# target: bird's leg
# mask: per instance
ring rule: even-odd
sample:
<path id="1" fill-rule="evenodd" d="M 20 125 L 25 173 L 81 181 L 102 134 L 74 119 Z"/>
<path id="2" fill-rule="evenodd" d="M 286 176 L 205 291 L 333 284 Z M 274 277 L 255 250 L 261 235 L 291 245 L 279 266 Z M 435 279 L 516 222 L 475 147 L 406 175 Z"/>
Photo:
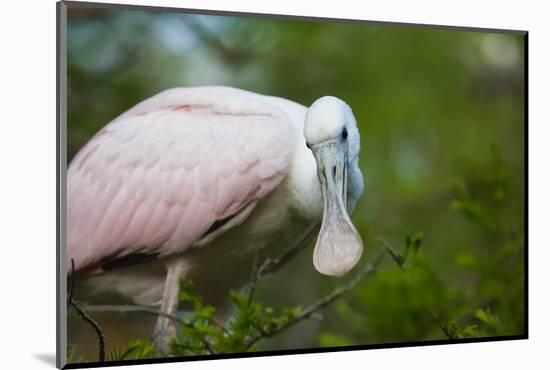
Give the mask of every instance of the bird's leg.
<path id="1" fill-rule="evenodd" d="M 176 261 L 167 265 L 167 271 L 160 311 L 173 315 L 177 314 L 179 299 L 179 281 L 183 271 L 183 265 L 181 261 Z M 166 355 L 168 352 L 170 340 L 176 335 L 176 326 L 173 320 L 164 316 L 158 316 L 152 338 L 156 347 L 157 355 Z"/>

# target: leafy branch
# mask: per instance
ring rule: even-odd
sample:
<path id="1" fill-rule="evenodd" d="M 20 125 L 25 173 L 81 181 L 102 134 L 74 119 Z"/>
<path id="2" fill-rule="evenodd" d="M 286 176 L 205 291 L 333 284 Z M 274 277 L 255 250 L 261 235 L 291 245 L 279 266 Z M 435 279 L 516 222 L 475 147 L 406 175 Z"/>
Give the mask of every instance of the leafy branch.
<path id="1" fill-rule="evenodd" d="M 333 291 L 298 313 L 286 322 L 270 330 L 262 332 L 248 341 L 245 347 L 246 351 L 263 338 L 270 337 L 281 332 L 305 319 L 309 318 L 323 308 L 327 306 L 354 288 L 358 284 L 374 272 L 376 268 L 382 260 L 385 254 L 385 250 L 381 250 L 371 263 L 367 264 L 355 277 L 346 284 L 333 290 Z"/>
<path id="2" fill-rule="evenodd" d="M 149 314 L 156 316 L 163 316 L 168 318 L 179 324 L 194 330 L 195 328 L 192 323 L 179 317 L 162 311 L 156 308 L 151 306 L 141 305 L 86 305 L 85 308 L 88 312 L 116 312 L 120 313 L 133 312 L 139 312 Z M 211 354 L 215 353 L 206 340 L 203 340 L 203 343 L 208 352 Z"/>
<path id="3" fill-rule="evenodd" d="M 171 344 L 171 355 L 188 355 L 244 352 L 252 350 L 259 341 L 276 335 L 308 318 L 320 318 L 318 311 L 329 305 L 350 291 L 360 283 L 373 274 L 385 255 L 387 249 L 383 249 L 350 280 L 345 284 L 336 288 L 326 295 L 304 309 L 300 307 L 284 308 L 277 312 L 271 307 L 265 307 L 261 304 L 253 300 L 255 287 L 259 280 L 279 263 L 281 259 L 267 259 L 260 265 L 255 261 L 248 289 L 245 293 L 233 291 L 230 295 L 235 308 L 233 316 L 223 324 L 218 321 L 215 308 L 204 304 L 201 298 L 191 292 L 192 285 L 190 281 L 182 280 L 181 285 L 180 302 L 187 302 L 193 306 L 193 310 L 185 319 L 162 312 L 154 307 L 139 305 L 88 305 L 84 308 L 90 312 L 139 312 L 167 317 L 177 323 L 180 329 L 178 334 Z M 142 348 L 146 344 L 133 341 L 126 349 L 119 350 L 109 357 L 113 359 L 126 358 L 131 354 L 140 355 L 137 349 Z M 147 348 L 141 350 L 143 356 L 151 356 Z"/>

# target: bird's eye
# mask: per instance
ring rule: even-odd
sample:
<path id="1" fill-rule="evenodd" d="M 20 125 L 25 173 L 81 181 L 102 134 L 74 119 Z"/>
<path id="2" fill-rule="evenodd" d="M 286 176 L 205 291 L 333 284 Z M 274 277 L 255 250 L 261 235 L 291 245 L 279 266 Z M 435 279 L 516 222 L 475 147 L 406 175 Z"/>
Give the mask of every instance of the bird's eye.
<path id="1" fill-rule="evenodd" d="M 348 136 L 347 128 L 345 127 L 344 127 L 341 135 L 343 140 L 346 140 Z"/>

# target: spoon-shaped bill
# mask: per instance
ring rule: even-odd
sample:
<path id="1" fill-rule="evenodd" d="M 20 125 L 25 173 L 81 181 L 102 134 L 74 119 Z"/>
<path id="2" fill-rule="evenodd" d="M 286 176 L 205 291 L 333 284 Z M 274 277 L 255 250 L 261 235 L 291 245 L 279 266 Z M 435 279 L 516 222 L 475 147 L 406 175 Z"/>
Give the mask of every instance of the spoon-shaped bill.
<path id="1" fill-rule="evenodd" d="M 313 257 L 314 266 L 320 273 L 331 276 L 342 276 L 354 267 L 361 257 L 363 248 L 361 238 L 352 223 L 346 209 L 347 185 L 347 156 L 339 147 L 337 143 L 328 143 L 316 148 L 312 148 L 317 162 L 319 177 L 324 204 L 324 210 L 321 228 L 315 247 Z"/>

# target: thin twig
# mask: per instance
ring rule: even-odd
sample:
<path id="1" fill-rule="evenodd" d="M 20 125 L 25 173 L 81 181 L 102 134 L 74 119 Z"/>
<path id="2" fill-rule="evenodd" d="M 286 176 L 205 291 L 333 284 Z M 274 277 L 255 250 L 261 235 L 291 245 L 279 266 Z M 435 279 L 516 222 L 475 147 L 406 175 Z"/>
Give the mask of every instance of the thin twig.
<path id="1" fill-rule="evenodd" d="M 69 304 L 73 306 L 74 308 L 84 321 L 88 322 L 94 329 L 97 335 L 98 339 L 98 352 L 99 350 L 98 356 L 99 362 L 105 362 L 105 338 L 103 334 L 102 330 L 98 323 L 91 318 L 79 305 L 72 297 Z"/>
<path id="2" fill-rule="evenodd" d="M 183 319 L 176 316 L 159 310 L 154 307 L 150 306 L 140 305 L 85 305 L 84 307 L 87 311 L 92 312 L 117 312 L 121 313 L 130 312 L 139 312 L 151 314 L 157 316 L 161 316 L 166 317 L 172 320 L 183 324 L 187 326 L 192 325 Z"/>
<path id="3" fill-rule="evenodd" d="M 404 261 L 402 256 L 398 253 L 395 250 L 387 241 L 381 238 L 378 238 L 378 241 L 380 241 L 390 254 L 398 266 L 402 269 L 403 269 L 403 265 Z"/>
<path id="4" fill-rule="evenodd" d="M 288 253 L 281 257 L 275 258 L 267 257 L 262 264 L 258 267 L 259 254 L 256 254 L 253 264 L 253 269 L 250 282 L 249 284 L 247 301 L 249 305 L 251 304 L 255 290 L 258 280 L 268 274 L 276 267 L 285 261 L 286 261 L 285 257 Z"/>
<path id="5" fill-rule="evenodd" d="M 382 238 L 378 238 L 378 241 L 380 241 L 388 251 L 394 260 L 403 271 L 404 258 L 397 252 L 395 250 L 387 241 Z M 428 308 L 429 313 L 432 318 L 442 331 L 448 339 L 455 339 L 443 322 L 441 322 L 439 316 L 432 311 L 432 310 Z M 417 295 L 413 290 L 413 294 Z"/>
<path id="6" fill-rule="evenodd" d="M 287 263 L 297 255 L 301 251 L 308 246 L 311 239 L 320 226 L 321 225 L 315 225 L 310 228 L 307 234 L 298 242 L 296 247 L 292 248 L 276 258 L 268 257 L 265 259 L 261 266 L 258 267 L 258 262 L 260 258 L 260 252 L 256 253 L 253 262 L 252 272 L 248 290 L 248 304 L 251 305 L 253 297 L 258 280 L 267 275 L 277 270 L 277 267 L 281 267 Z"/>
<path id="7" fill-rule="evenodd" d="M 69 305 L 71 301 L 72 301 L 74 289 L 75 271 L 74 259 L 72 257 L 71 260 L 71 282 L 70 289 L 67 302 L 68 302 Z"/>
<path id="8" fill-rule="evenodd" d="M 320 223 L 311 227 L 305 236 L 299 241 L 295 247 L 288 250 L 281 255 L 275 258 L 270 258 L 266 261 L 262 267 L 262 269 L 260 277 L 277 271 L 280 267 L 285 265 L 295 257 L 299 253 L 307 247 L 314 236 L 314 235 L 318 233 L 320 227 Z"/>
<path id="9" fill-rule="evenodd" d="M 247 296 L 248 305 L 250 305 L 252 301 L 255 289 L 256 284 L 260 277 L 259 272 L 260 269 L 258 267 L 259 253 L 256 253 L 254 257 L 252 268 L 252 272 L 248 290 L 248 298 Z"/>
<path id="10" fill-rule="evenodd" d="M 68 306 L 72 306 L 77 312 L 82 319 L 87 322 L 92 326 L 95 331 L 98 338 L 98 358 L 99 362 L 105 362 L 105 338 L 101 328 L 99 324 L 94 320 L 82 309 L 77 301 L 73 297 L 75 274 L 74 259 L 71 259 L 71 285 L 70 290 L 68 296 Z"/>
<path id="11" fill-rule="evenodd" d="M 142 305 L 86 305 L 85 308 L 90 312 L 117 312 L 121 313 L 130 312 L 138 312 L 145 313 L 157 316 L 162 316 L 181 324 L 186 327 L 192 329 L 196 329 L 194 325 L 190 322 L 179 317 L 165 312 L 158 309 L 154 307 Z M 202 341 L 206 349 L 210 354 L 214 354 L 215 352 L 208 341 L 204 336 Z"/>
<path id="12" fill-rule="evenodd" d="M 252 338 L 245 346 L 245 351 L 251 348 L 256 342 L 265 337 L 271 337 L 303 320 L 315 315 L 317 311 L 327 306 L 351 290 L 360 282 L 374 272 L 376 268 L 382 260 L 386 252 L 385 248 L 384 250 L 380 251 L 373 261 L 367 265 L 351 280 L 347 283 L 335 289 L 330 293 L 317 301 L 303 310 L 290 321 L 283 325 L 277 327 L 270 331 L 261 333 L 261 334 Z"/>

